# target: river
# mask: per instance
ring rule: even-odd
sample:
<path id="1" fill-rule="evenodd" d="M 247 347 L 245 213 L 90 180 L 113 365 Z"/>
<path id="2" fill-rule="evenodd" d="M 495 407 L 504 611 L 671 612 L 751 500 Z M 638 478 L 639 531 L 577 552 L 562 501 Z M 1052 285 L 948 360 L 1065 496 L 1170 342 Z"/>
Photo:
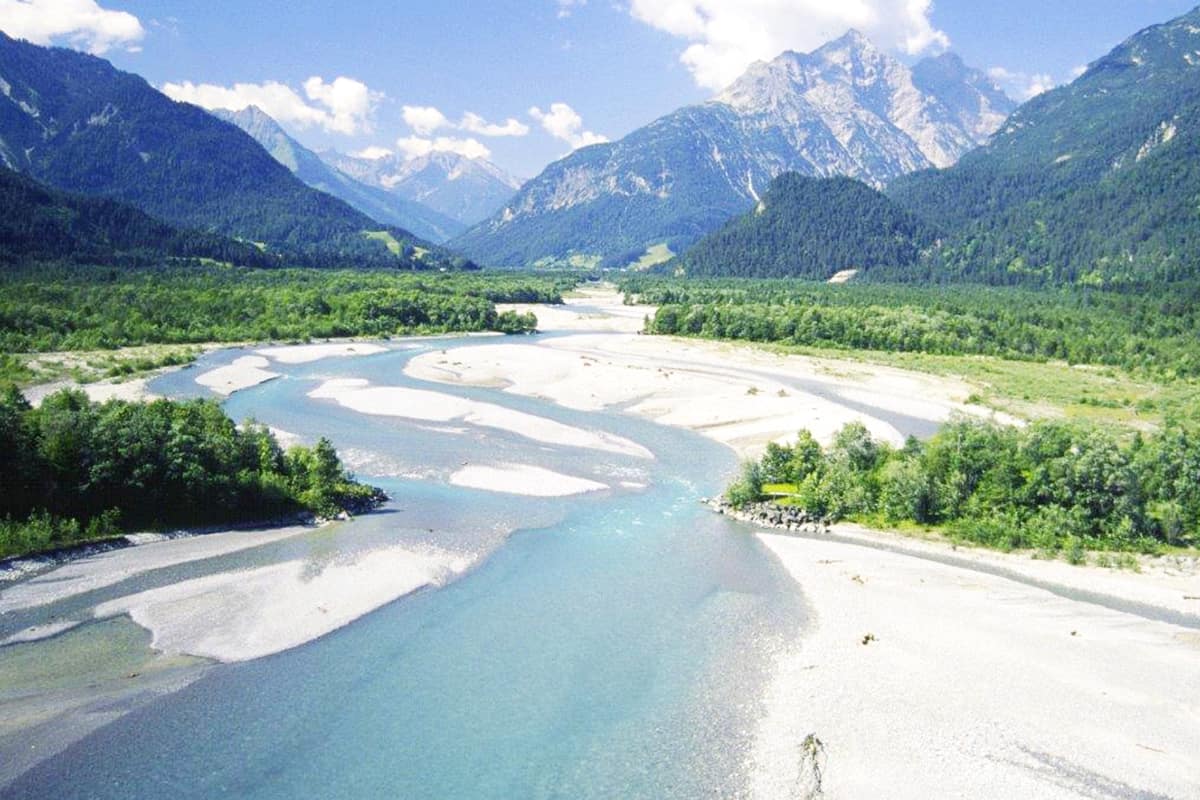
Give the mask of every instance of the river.
<path id="1" fill-rule="evenodd" d="M 403 375 L 405 362 L 420 353 L 488 342 L 475 339 L 403 342 L 375 355 L 272 366 L 282 377 L 233 395 L 224 405 L 233 418 L 253 418 L 309 442 L 328 435 L 362 479 L 384 487 L 393 499 L 380 513 L 255 547 L 140 573 L 121 582 L 0 617 L 0 636 L 53 619 L 87 619 L 90 610 L 123 597 L 184 581 L 300 560 L 311 574 L 395 545 L 461 554 L 470 568 L 446 585 L 409 594 L 304 645 L 241 663 L 188 665 L 199 676 L 177 691 L 115 703 L 113 719 L 21 775 L 2 791 L 22 798 L 297 797 L 573 797 L 739 797 L 747 792 L 751 744 L 774 654 L 796 639 L 804 616 L 800 590 L 753 536 L 703 509 L 698 500 L 719 491 L 736 466 L 730 451 L 697 435 L 614 413 L 582 413 L 493 390 L 432 387 Z M 463 422 L 442 424 L 362 414 L 308 394 L 330 379 L 363 379 L 380 386 L 424 388 L 630 439 L 653 453 L 653 459 L 547 444 L 505 430 Z M 463 463 L 529 465 L 594 480 L 610 489 L 567 498 L 536 498 L 455 487 L 444 478 Z M 193 376 L 246 354 L 223 350 L 194 367 L 159 379 L 151 389 L 175 397 L 205 395 Z M 110 622 L 89 622 L 51 639 L 3 649 L 43 650 L 41 660 L 81 656 L 61 641 Z M 132 637 L 126 648 L 150 648 L 146 637 Z"/>

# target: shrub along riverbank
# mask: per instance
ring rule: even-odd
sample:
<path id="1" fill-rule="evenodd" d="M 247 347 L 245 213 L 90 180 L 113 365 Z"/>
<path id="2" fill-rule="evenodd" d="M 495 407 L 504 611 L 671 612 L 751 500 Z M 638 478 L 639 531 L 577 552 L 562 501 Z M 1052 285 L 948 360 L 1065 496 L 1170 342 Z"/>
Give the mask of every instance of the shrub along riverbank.
<path id="1" fill-rule="evenodd" d="M 1038 422 L 1022 429 L 966 419 L 952 421 L 925 443 L 912 438 L 899 450 L 873 439 L 862 424 L 847 425 L 825 449 L 804 431 L 792 446 L 770 445 L 762 460 L 745 464 L 740 478 L 728 489 L 727 498 L 736 507 L 773 497 L 782 504 L 799 506 L 816 517 L 891 526 L 916 525 L 937 527 L 953 538 L 999 549 L 1034 549 L 1082 560 L 1084 550 L 1154 551 L 1166 546 L 1195 546 L 1200 525 L 1200 434 L 1178 425 L 1151 436 L 1136 435 L 1126 441 L 1102 429 L 1059 422 Z"/>
<path id="2" fill-rule="evenodd" d="M 0 557 L 51 549 L 129 531 L 271 520 L 306 510 L 324 516 L 367 510 L 383 500 L 380 490 L 356 482 L 344 469 L 331 443 L 322 438 L 314 447 L 295 446 L 284 452 L 268 429 L 254 423 L 237 428 L 217 403 L 209 400 L 93 403 L 81 391 L 62 391 L 47 398 L 34 410 L 13 386 L 0 394 L 0 529 Z"/>

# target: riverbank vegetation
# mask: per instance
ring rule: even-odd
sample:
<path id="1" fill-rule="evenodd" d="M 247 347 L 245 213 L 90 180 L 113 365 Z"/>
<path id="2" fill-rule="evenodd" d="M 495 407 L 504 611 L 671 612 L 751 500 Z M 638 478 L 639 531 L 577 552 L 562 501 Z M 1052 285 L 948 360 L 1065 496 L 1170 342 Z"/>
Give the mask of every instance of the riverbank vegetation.
<path id="1" fill-rule="evenodd" d="M 775 280 L 702 280 L 672 281 L 632 275 L 620 283 L 627 300 L 661 304 L 655 317 L 647 320 L 646 332 L 754 342 L 784 352 L 890 366 L 963 380 L 971 386 L 970 402 L 1026 419 L 1057 417 L 1143 431 L 1200 414 L 1200 284 L 1178 284 L 1171 293 L 1151 292 L 1136 294 L 1080 289 L 1033 290 L 990 287 L 926 287 L 853 284 L 843 286 Z"/>
<path id="2" fill-rule="evenodd" d="M 252 423 L 238 428 L 217 403 L 209 400 L 93 403 L 79 390 L 66 390 L 47 397 L 37 409 L 31 407 L 14 386 L 0 394 L 0 527 L 0 557 L 45 550 L 131 531 L 270 520 L 305 510 L 326 516 L 369 508 L 383 497 L 377 489 L 358 483 L 344 469 L 332 445 L 324 438 L 312 447 L 294 446 L 285 452 L 266 428 Z"/>
<path id="3" fill-rule="evenodd" d="M 1200 283 L 1176 284 L 1170 291 L 1118 292 L 1072 288 L 1040 290 L 975 286 L 933 287 L 869 284 L 833 285 L 782 280 L 674 280 L 632 275 L 619 283 L 629 301 L 660 306 L 646 327 L 649 333 L 759 342 L 842 350 L 863 350 L 955 356 L 970 355 L 1033 362 L 1059 361 L 1076 364 L 1116 367 L 1134 374 L 1166 380 L 1200 377 Z"/>
<path id="4" fill-rule="evenodd" d="M 1123 440 L 1112 432 L 1094 427 L 1046 420 L 1020 429 L 978 420 L 955 419 L 925 443 L 912 438 L 899 450 L 872 438 L 864 426 L 855 422 L 842 429 L 826 449 L 804 431 L 792 445 L 770 444 L 761 461 L 748 463 L 726 493 L 735 507 L 771 498 L 832 520 L 852 520 L 878 526 L 897 527 L 917 525 L 937 528 L 955 539 L 1004 550 L 1033 549 L 1079 561 L 1087 550 L 1152 552 L 1165 546 L 1196 546 L 1200 540 L 1200 431 L 1176 425 L 1149 436 L 1137 435 Z"/>
<path id="5" fill-rule="evenodd" d="M 0 379 L 28 384 L 37 374 L 27 354 L 63 351 L 95 351 L 134 346 L 253 341 L 286 341 L 341 337 L 385 337 L 403 335 L 489 331 L 520 334 L 537 328 L 534 314 L 498 313 L 494 304 L 513 302 L 562 303 L 562 293 L 574 287 L 579 277 L 562 274 L 504 273 L 403 273 L 391 271 L 256 270 L 210 265 L 191 268 L 170 267 L 119 271 L 95 267 L 0 270 L 0 353 Z"/>

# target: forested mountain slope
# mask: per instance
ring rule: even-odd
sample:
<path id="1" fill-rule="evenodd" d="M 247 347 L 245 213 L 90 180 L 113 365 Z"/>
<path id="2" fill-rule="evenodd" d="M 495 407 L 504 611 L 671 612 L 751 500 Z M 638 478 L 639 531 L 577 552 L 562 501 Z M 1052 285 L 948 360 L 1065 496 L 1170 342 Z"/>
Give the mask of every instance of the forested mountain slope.
<path id="1" fill-rule="evenodd" d="M 210 233 L 179 229 L 155 219 L 132 207 L 112 200 L 69 194 L 43 186 L 30 178 L 0 166 L 0 267 L 48 261 L 98 265 L 159 262 L 167 258 L 204 258 L 246 266 L 265 267 L 278 265 L 277 259 L 250 244 L 241 243 Z"/>
<path id="2" fill-rule="evenodd" d="M 764 278 L 793 277 L 824 280 L 843 270 L 853 269 L 868 272 L 875 267 L 914 263 L 921 249 L 932 244 L 935 236 L 929 228 L 878 191 L 847 177 L 820 179 L 786 173 L 777 177 L 754 210 L 734 220 L 664 267 L 694 277 L 749 277 Z"/>
<path id="3" fill-rule="evenodd" d="M 1094 63 L 1075 82 L 1035 98 L 1014 113 L 990 144 L 965 156 L 955 167 L 898 178 L 887 191 L 893 199 L 948 235 L 946 242 L 906 276 L 918 279 L 1048 283 L 1073 282 L 1116 284 L 1196 276 L 1200 259 L 1200 17 L 1199 8 L 1171 22 L 1143 30 Z"/>

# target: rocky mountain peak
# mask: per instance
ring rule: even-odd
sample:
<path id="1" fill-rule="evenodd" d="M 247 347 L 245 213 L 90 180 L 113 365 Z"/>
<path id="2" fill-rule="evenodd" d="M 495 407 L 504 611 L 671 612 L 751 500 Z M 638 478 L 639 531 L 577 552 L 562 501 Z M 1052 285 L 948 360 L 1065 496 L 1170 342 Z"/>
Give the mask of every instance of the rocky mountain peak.
<path id="1" fill-rule="evenodd" d="M 809 54 L 787 50 L 769 62 L 759 61 L 751 65 L 743 75 L 714 99 L 744 111 L 755 113 L 790 104 L 797 95 L 824 84 L 871 85 L 903 66 L 879 50 L 860 32 L 853 30 Z"/>
<path id="2" fill-rule="evenodd" d="M 283 130 L 276 121 L 258 106 L 253 104 L 237 111 L 225 111 L 219 116 L 238 120 L 246 125 L 274 130 Z"/>
<path id="3" fill-rule="evenodd" d="M 913 66 L 911 73 L 914 87 L 927 96 L 934 98 L 968 135 L 975 144 L 984 144 L 1018 105 L 984 72 L 966 65 L 957 54 L 948 52 L 937 56 L 924 59 Z"/>
<path id="4" fill-rule="evenodd" d="M 854 28 L 850 28 L 843 36 L 825 45 L 822 49 L 833 47 L 846 47 L 861 51 L 871 51 L 878 52 L 873 43 L 865 34 Z"/>
<path id="5" fill-rule="evenodd" d="M 327 150 L 319 155 L 328 164 L 360 181 L 425 205 L 463 224 L 474 224 L 496 211 L 520 187 L 520 182 L 486 159 L 472 158 L 449 152 L 434 152 L 415 158 L 395 154 L 374 159 L 359 158 Z"/>
<path id="6" fill-rule="evenodd" d="M 912 69 L 874 46 L 862 33 L 854 30 L 808 54 L 787 51 L 770 62 L 758 62 L 716 99 L 741 114 L 758 116 L 785 130 L 813 117 L 820 118 L 846 147 L 867 128 L 874 130 L 874 138 L 910 140 L 892 142 L 887 149 L 899 158 L 900 172 L 925 166 L 946 167 L 968 150 L 985 142 L 1015 106 L 982 72 L 967 67 L 958 56 L 949 53 L 927 60 Z M 878 183 L 876 175 L 863 178 Z"/>
<path id="7" fill-rule="evenodd" d="M 740 78 L 707 103 L 678 110 L 616 142 L 575 152 L 527 183 L 503 210 L 459 240 L 469 253 L 494 262 L 519 263 L 587 254 L 606 259 L 663 242 L 684 247 L 732 215 L 752 206 L 774 177 L 789 171 L 816 177 L 850 176 L 878 188 L 901 175 L 931 167 L 946 167 L 983 142 L 1002 124 L 1013 104 L 988 82 L 986 76 L 955 58 L 935 60 L 924 69 L 924 76 L 876 46 L 859 31 L 852 30 L 810 53 L 784 52 L 772 60 L 753 63 Z"/>
<path id="8" fill-rule="evenodd" d="M 261 141 L 265 138 L 275 139 L 288 136 L 283 128 L 270 116 L 256 105 L 250 105 L 237 111 L 232 111 L 224 109 L 214 109 L 210 113 L 225 121 L 235 125 L 255 138 Z"/>
<path id="9" fill-rule="evenodd" d="M 852 28 L 841 37 L 826 44 L 811 53 L 810 58 L 815 61 L 838 67 L 850 74 L 869 74 L 880 68 L 890 66 L 895 60 L 884 54 L 864 34 Z"/>

